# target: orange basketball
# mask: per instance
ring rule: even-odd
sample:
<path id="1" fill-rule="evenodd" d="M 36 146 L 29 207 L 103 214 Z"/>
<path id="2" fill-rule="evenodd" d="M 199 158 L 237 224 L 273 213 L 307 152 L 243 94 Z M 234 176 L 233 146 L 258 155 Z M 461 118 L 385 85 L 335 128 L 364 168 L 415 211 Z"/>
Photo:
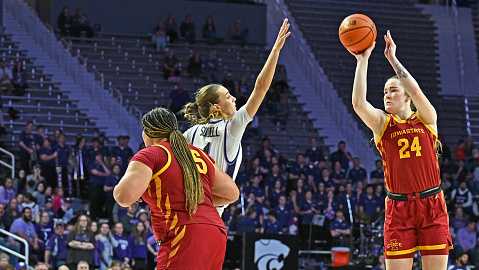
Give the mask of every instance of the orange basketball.
<path id="1" fill-rule="evenodd" d="M 361 14 L 352 14 L 344 19 L 341 23 L 339 29 L 339 38 L 344 47 L 357 54 L 362 52 L 371 46 L 376 39 L 377 34 L 376 27 L 374 23 L 368 16 Z"/>

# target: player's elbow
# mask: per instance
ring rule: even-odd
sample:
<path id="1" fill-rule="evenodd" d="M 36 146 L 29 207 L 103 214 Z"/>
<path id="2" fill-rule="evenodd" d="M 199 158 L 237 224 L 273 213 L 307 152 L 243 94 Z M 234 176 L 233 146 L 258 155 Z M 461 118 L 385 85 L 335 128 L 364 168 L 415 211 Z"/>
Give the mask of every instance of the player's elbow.
<path id="1" fill-rule="evenodd" d="M 113 196 L 116 202 L 122 207 L 128 207 L 135 202 L 135 201 L 131 199 L 128 193 L 123 190 L 122 189 L 119 185 L 116 185 L 113 191 Z"/>

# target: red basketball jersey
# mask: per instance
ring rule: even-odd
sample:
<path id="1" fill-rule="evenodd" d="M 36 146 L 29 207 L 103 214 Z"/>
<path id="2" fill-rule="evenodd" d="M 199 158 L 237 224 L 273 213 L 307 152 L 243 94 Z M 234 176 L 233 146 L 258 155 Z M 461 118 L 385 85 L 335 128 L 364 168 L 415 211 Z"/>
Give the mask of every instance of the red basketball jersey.
<path id="1" fill-rule="evenodd" d="M 440 185 L 440 177 L 439 166 L 436 153 L 436 143 L 437 135 L 435 130 L 431 126 L 425 125 L 414 113 L 408 120 L 402 120 L 392 115 L 388 114 L 382 133 L 375 139 L 377 148 L 381 155 L 383 162 L 384 169 L 385 183 L 387 190 L 394 193 L 410 193 L 423 191 Z"/>
<path id="2" fill-rule="evenodd" d="M 204 199 L 198 206 L 197 211 L 190 217 L 185 206 L 185 199 L 183 177 L 181 167 L 174 155 L 169 142 L 163 142 L 162 144 L 148 147 L 141 150 L 132 158 L 132 161 L 139 161 L 150 167 L 153 171 L 153 175 L 148 188 L 142 196 L 142 198 L 149 206 L 151 213 L 151 221 L 154 233 L 156 239 L 163 241 L 171 237 L 175 239 L 175 244 L 180 242 L 181 238 L 184 236 L 186 227 L 183 225 L 198 223 L 215 225 L 222 228 L 225 228 L 224 222 L 222 221 L 213 205 L 212 189 L 215 173 L 215 169 L 213 161 L 201 150 L 190 145 L 190 149 L 193 155 L 203 183 Z"/>

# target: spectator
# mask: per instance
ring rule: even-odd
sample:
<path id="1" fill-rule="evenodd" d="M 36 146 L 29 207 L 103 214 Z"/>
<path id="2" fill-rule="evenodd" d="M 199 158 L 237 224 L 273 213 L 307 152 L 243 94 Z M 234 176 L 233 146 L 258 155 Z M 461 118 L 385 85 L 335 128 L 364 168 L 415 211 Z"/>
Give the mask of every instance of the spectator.
<path id="1" fill-rule="evenodd" d="M 169 108 L 173 113 L 178 114 L 183 108 L 186 103 L 190 100 L 190 96 L 188 92 L 184 90 L 185 89 L 181 86 L 177 84 L 175 84 L 172 91 L 171 91 L 169 96 L 170 98 Z"/>
<path id="2" fill-rule="evenodd" d="M 10 232 L 15 234 L 23 238 L 29 242 L 30 248 L 34 251 L 38 251 L 40 242 L 40 240 L 37 235 L 34 225 L 32 221 L 32 210 L 26 206 L 22 211 L 22 217 L 17 218 L 12 224 L 10 228 Z"/>
<path id="3" fill-rule="evenodd" d="M 113 259 L 123 262 L 124 265 L 130 265 L 132 256 L 132 246 L 128 236 L 124 233 L 123 224 L 119 222 L 115 224 L 113 238 L 112 236 L 113 254 Z"/>
<path id="4" fill-rule="evenodd" d="M 76 270 L 89 270 L 90 268 L 90 264 L 86 261 L 79 261 L 76 267 Z"/>
<path id="5" fill-rule="evenodd" d="M 359 181 L 361 181 L 365 182 L 367 179 L 367 173 L 365 169 L 361 166 L 360 158 L 359 157 L 355 157 L 354 159 L 353 157 L 353 167 L 349 170 L 348 175 L 348 180 L 352 181 L 353 184 Z"/>
<path id="6" fill-rule="evenodd" d="M 56 162 L 58 154 L 51 146 L 49 139 L 44 139 L 42 146 L 38 151 L 39 159 L 42 173 L 46 180 L 48 185 L 53 187 L 57 187 L 57 179 L 58 177 L 56 171 Z"/>
<path id="7" fill-rule="evenodd" d="M 166 29 L 164 23 L 160 22 L 154 29 L 152 36 L 152 41 L 155 45 L 156 51 L 158 52 L 162 51 L 167 48 L 168 44 L 168 38 L 166 34 Z"/>
<path id="8" fill-rule="evenodd" d="M 2 61 L 0 64 L 0 92 L 4 95 L 6 95 L 12 93 L 14 88 L 13 87 L 13 71 L 11 66 L 6 64 Z"/>
<path id="9" fill-rule="evenodd" d="M 113 147 L 112 151 L 111 152 L 112 156 L 117 158 L 117 159 L 121 165 L 122 171 L 121 169 L 121 174 L 123 174 L 124 173 L 129 162 L 133 155 L 133 151 L 130 147 L 129 145 L 129 141 L 130 137 L 128 135 L 124 135 L 122 136 L 118 136 L 117 141 L 117 146 Z"/>
<path id="10" fill-rule="evenodd" d="M 475 255 L 475 251 L 474 250 L 476 246 L 477 237 L 476 228 L 476 223 L 473 221 L 469 221 L 467 227 L 462 228 L 458 230 L 457 237 L 457 248 L 459 253 L 463 252 L 468 254 L 470 257 Z"/>
<path id="11" fill-rule="evenodd" d="M 93 28 L 92 28 L 88 19 L 85 13 L 83 13 L 78 7 L 75 12 L 75 14 L 72 19 L 72 26 L 71 28 L 72 36 L 76 37 L 80 37 L 84 36 L 88 38 L 92 38 L 94 35 Z"/>
<path id="12" fill-rule="evenodd" d="M 0 229 L 8 230 L 9 228 L 9 226 L 7 226 L 7 221 L 6 208 L 5 204 L 1 204 L 0 202 Z"/>
<path id="13" fill-rule="evenodd" d="M 34 143 L 34 139 L 32 131 L 33 129 L 33 121 L 27 121 L 23 131 L 20 135 L 19 141 L 20 153 L 19 158 L 21 163 L 20 168 L 26 171 L 30 171 L 31 166 L 31 162 L 36 162 L 37 160 L 36 149 Z"/>
<path id="14" fill-rule="evenodd" d="M 331 235 L 333 238 L 333 243 L 340 246 L 351 246 L 352 244 L 352 230 L 351 225 L 346 222 L 345 219 L 344 214 L 341 210 L 337 210 L 335 216 L 336 216 L 334 220 L 332 222 L 330 226 L 330 231 Z"/>
<path id="15" fill-rule="evenodd" d="M 96 250 L 99 257 L 100 265 L 100 270 L 107 270 L 111 264 L 113 259 L 113 246 L 111 238 L 110 228 L 108 223 L 105 222 L 100 224 L 100 233 L 96 235 L 95 240 L 96 238 Z"/>
<path id="16" fill-rule="evenodd" d="M 60 32 L 60 35 L 63 36 L 70 36 L 71 34 L 72 22 L 72 18 L 67 7 L 64 7 L 57 19 L 57 26 Z"/>
<path id="17" fill-rule="evenodd" d="M 45 204 L 46 200 L 45 190 L 45 183 L 40 181 L 36 187 L 36 189 L 33 193 L 33 199 L 36 203 L 37 202 L 39 208 L 43 208 Z"/>
<path id="18" fill-rule="evenodd" d="M 333 170 L 331 174 L 331 177 L 335 185 L 343 184 L 345 183 L 346 175 L 346 170 L 342 167 L 340 162 L 339 161 L 335 161 L 334 163 L 333 161 L 334 166 Z"/>
<path id="19" fill-rule="evenodd" d="M 277 220 L 276 213 L 270 211 L 267 216 L 267 218 L 264 223 L 264 233 L 271 234 L 281 234 L 283 233 L 283 229 L 281 225 Z"/>
<path id="20" fill-rule="evenodd" d="M 41 148 L 45 139 L 48 139 L 48 137 L 46 133 L 45 127 L 41 125 L 38 125 L 35 130 L 34 135 L 33 133 L 34 141 L 35 145 L 37 150 Z"/>
<path id="21" fill-rule="evenodd" d="M 176 21 L 175 17 L 171 15 L 169 15 L 165 23 L 166 30 L 166 34 L 168 38 L 170 43 L 175 43 L 175 42 L 178 38 L 178 33 Z"/>
<path id="22" fill-rule="evenodd" d="M 113 196 L 113 191 L 114 187 L 119 181 L 121 177 L 121 170 L 120 165 L 116 164 L 114 164 L 112 170 L 112 175 L 107 177 L 106 176 L 105 182 L 103 188 L 105 199 L 105 205 L 104 209 L 106 218 L 111 219 L 112 219 L 113 215 L 112 213 L 115 202 Z"/>
<path id="23" fill-rule="evenodd" d="M 313 201 L 312 192 L 310 191 L 306 191 L 304 198 L 300 203 L 300 211 L 299 213 L 301 217 L 301 224 L 305 225 L 309 225 L 313 223 L 313 216 L 320 213 L 319 209 L 317 209 L 317 203 Z"/>
<path id="24" fill-rule="evenodd" d="M 164 79 L 176 81 L 180 75 L 180 64 L 173 50 L 169 50 L 168 55 L 164 58 L 163 71 Z"/>
<path id="25" fill-rule="evenodd" d="M 197 52 L 199 51 L 194 51 L 189 60 L 187 71 L 191 77 L 195 79 L 196 80 L 198 80 L 202 74 L 202 61 L 199 53 Z"/>
<path id="26" fill-rule="evenodd" d="M 456 207 L 462 207 L 467 214 L 472 214 L 472 205 L 473 201 L 472 194 L 467 187 L 467 183 L 465 182 L 461 182 L 458 188 L 454 189 L 451 193 L 451 201 L 455 206 Z"/>
<path id="27" fill-rule="evenodd" d="M 61 134 L 58 135 L 56 144 L 54 147 L 54 149 L 57 154 L 57 166 L 61 168 L 61 183 L 57 183 L 57 187 L 61 184 L 62 187 L 67 187 L 68 185 L 68 172 L 69 160 L 71 153 L 70 147 L 65 143 L 65 135 L 61 133 Z"/>
<path id="28" fill-rule="evenodd" d="M 44 263 L 41 262 L 39 263 L 35 266 L 35 270 L 48 270 L 48 265 Z M 19 270 L 19 268 L 16 269 Z M 25 269 L 26 270 L 26 266 Z"/>
<path id="29" fill-rule="evenodd" d="M 202 35 L 202 37 L 208 41 L 211 44 L 215 43 L 217 40 L 217 36 L 215 23 L 214 19 L 211 15 L 209 16 L 208 16 L 203 26 Z"/>
<path id="30" fill-rule="evenodd" d="M 18 61 L 15 65 L 12 72 L 12 78 L 13 76 L 12 82 L 14 89 L 14 95 L 19 96 L 23 96 L 25 93 L 26 88 L 28 87 L 27 80 L 27 71 L 26 73 L 25 68 L 22 63 L 22 62 Z"/>
<path id="31" fill-rule="evenodd" d="M 154 236 L 155 235 L 150 235 L 147 240 L 148 256 L 148 266 L 150 266 L 146 269 L 154 269 L 154 268 L 156 265 L 157 254 L 158 254 L 160 246 L 159 245 Z"/>
<path id="32" fill-rule="evenodd" d="M 333 152 L 330 156 L 329 160 L 334 164 L 337 161 L 341 162 L 340 163 L 342 168 L 346 171 L 349 169 L 349 161 L 352 160 L 351 155 L 346 149 L 346 142 L 342 141 L 338 141 L 338 147 L 337 151 Z"/>
<path id="33" fill-rule="evenodd" d="M 133 265 L 135 270 L 139 270 L 146 269 L 147 255 L 148 250 L 147 249 L 147 231 L 144 222 L 138 222 L 132 231 L 131 236 L 131 253 L 133 261 Z"/>
<path id="34" fill-rule="evenodd" d="M 230 38 L 235 41 L 239 41 L 242 46 L 243 46 L 246 44 L 248 36 L 249 31 L 248 28 L 244 28 L 242 27 L 240 19 L 237 19 L 233 24 L 230 29 L 229 35 L 230 33 Z"/>
<path id="35" fill-rule="evenodd" d="M 378 199 L 374 194 L 373 186 L 372 185 L 368 185 L 366 190 L 366 194 L 362 195 L 360 200 L 359 203 L 360 212 L 363 212 L 370 221 L 372 221 L 376 219 L 380 211 L 381 204 L 382 203 L 378 201 Z"/>
<path id="36" fill-rule="evenodd" d="M 33 174 L 31 174 L 27 175 L 26 180 L 27 185 L 26 186 L 26 192 L 28 193 L 32 193 L 35 191 L 35 187 L 40 183 L 43 182 L 45 182 L 45 178 L 42 175 L 42 171 L 40 166 L 39 165 L 35 165 L 33 168 Z"/>
<path id="37" fill-rule="evenodd" d="M 102 153 L 97 153 L 95 158 L 95 162 L 90 166 L 89 170 L 90 174 L 89 185 L 89 189 L 91 213 L 92 218 L 96 219 L 96 218 L 105 216 L 102 212 L 103 205 L 105 200 L 104 192 L 103 188 L 105 183 L 106 178 L 112 174 L 109 169 L 104 163 Z"/>
<path id="38" fill-rule="evenodd" d="M 20 217 L 20 213 L 17 200 L 16 198 L 12 198 L 10 201 L 6 210 L 5 219 L 5 226 L 8 228 L 10 228 L 12 223 L 18 218 Z"/>
<path id="39" fill-rule="evenodd" d="M 316 163 L 320 161 L 324 161 L 325 159 L 323 150 L 319 147 L 318 147 L 316 138 L 314 137 L 313 136 L 310 140 L 311 144 L 311 148 L 309 148 L 306 152 L 306 157 L 308 157 L 311 162 Z"/>
<path id="40" fill-rule="evenodd" d="M 241 217 L 238 223 L 237 230 L 239 232 L 260 232 L 260 225 L 257 217 L 257 213 L 254 208 L 253 210 L 252 208 L 247 211 L 247 215 Z"/>
<path id="41" fill-rule="evenodd" d="M 468 253 L 464 252 L 462 252 L 457 256 L 454 264 L 449 266 L 448 269 L 449 270 L 468 270 L 472 269 L 468 266 L 469 259 L 469 257 Z"/>
<path id="42" fill-rule="evenodd" d="M 192 16 L 189 14 L 188 14 L 183 21 L 180 26 L 180 31 L 181 37 L 183 37 L 188 43 L 192 44 L 195 42 L 196 34 L 195 25 L 193 21 Z"/>
<path id="43" fill-rule="evenodd" d="M 67 263 L 71 269 L 75 269 L 78 261 L 85 261 L 88 265 L 93 265 L 94 254 L 95 246 L 95 240 L 93 234 L 91 233 L 89 224 L 90 222 L 89 218 L 85 215 L 80 215 L 77 219 L 74 230 L 70 231 L 68 235 L 67 242 L 68 248 Z"/>
<path id="44" fill-rule="evenodd" d="M 65 234 L 65 225 L 62 220 L 56 220 L 54 227 L 54 234 L 50 236 L 50 238 L 46 241 L 45 256 L 44 260 L 47 264 L 51 265 L 55 269 L 65 264 L 67 259 L 67 238 Z"/>
<path id="45" fill-rule="evenodd" d="M 370 174 L 370 183 L 373 184 L 382 184 L 384 180 L 384 173 L 382 160 L 376 160 L 375 165 L 375 170 L 373 170 Z"/>
<path id="46" fill-rule="evenodd" d="M 283 195 L 279 197 L 278 204 L 274 210 L 275 213 L 278 220 L 278 222 L 282 230 L 286 229 L 291 222 L 293 218 L 294 211 L 291 206 L 287 204 L 287 199 L 285 195 Z"/>
<path id="47" fill-rule="evenodd" d="M 133 225 L 137 223 L 136 215 L 137 209 L 138 204 L 134 204 L 127 208 L 127 210 L 126 214 L 121 216 L 120 218 L 120 222 L 122 223 L 124 231 L 128 234 L 131 233 L 132 229 L 133 229 Z"/>
<path id="48" fill-rule="evenodd" d="M 13 188 L 13 182 L 11 178 L 10 177 L 6 177 L 3 185 L 1 186 L 0 187 L 0 203 L 5 205 L 9 203 L 11 199 L 13 199 L 14 198 L 16 193 L 14 189 Z"/>
<path id="49" fill-rule="evenodd" d="M 43 245 L 45 245 L 48 240 L 53 234 L 53 225 L 47 212 L 43 211 L 42 211 L 40 215 L 40 219 L 39 222 L 35 224 L 36 232 Z"/>

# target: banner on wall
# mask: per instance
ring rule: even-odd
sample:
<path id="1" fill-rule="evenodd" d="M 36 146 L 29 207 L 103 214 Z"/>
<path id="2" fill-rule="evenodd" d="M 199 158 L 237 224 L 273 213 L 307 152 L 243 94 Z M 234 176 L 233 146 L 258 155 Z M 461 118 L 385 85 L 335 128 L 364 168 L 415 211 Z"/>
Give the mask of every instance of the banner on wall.
<path id="1" fill-rule="evenodd" d="M 247 233 L 245 236 L 245 250 L 244 263 L 245 269 L 260 270 L 275 270 L 298 269 L 298 245 L 297 236 L 263 234 Z"/>

